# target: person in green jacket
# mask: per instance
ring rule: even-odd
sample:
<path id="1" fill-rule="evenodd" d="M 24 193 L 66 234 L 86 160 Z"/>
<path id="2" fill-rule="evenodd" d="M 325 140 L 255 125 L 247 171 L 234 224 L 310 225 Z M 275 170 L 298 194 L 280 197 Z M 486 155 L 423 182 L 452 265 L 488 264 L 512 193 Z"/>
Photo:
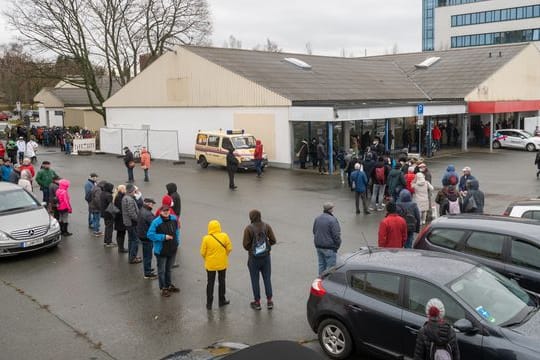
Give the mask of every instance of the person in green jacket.
<path id="1" fill-rule="evenodd" d="M 36 182 L 38 183 L 43 194 L 43 200 L 48 206 L 49 200 L 49 186 L 52 182 L 54 177 L 57 175 L 54 170 L 50 169 L 50 165 L 51 165 L 49 161 L 43 161 L 41 168 L 38 172 L 36 176 Z"/>
<path id="2" fill-rule="evenodd" d="M 12 139 L 11 139 L 7 142 L 6 146 L 7 154 L 11 161 L 14 166 L 17 162 L 17 147 L 16 142 Z"/>

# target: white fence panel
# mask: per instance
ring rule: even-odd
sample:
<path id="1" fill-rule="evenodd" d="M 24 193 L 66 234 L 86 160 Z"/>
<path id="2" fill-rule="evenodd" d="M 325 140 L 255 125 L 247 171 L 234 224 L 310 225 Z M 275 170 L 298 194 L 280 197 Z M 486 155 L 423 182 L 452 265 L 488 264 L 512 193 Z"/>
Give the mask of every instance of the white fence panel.
<path id="1" fill-rule="evenodd" d="M 122 154 L 122 130 L 114 128 L 100 128 L 100 151 L 107 153 L 118 154 Z"/>
<path id="2" fill-rule="evenodd" d="M 148 130 L 148 148 L 151 154 L 152 158 L 158 159 L 175 160 L 179 160 L 179 151 L 178 136 L 177 131 L 166 131 Z"/>
<path id="3" fill-rule="evenodd" d="M 129 147 L 133 151 L 142 147 L 148 147 L 148 130 L 142 129 L 122 129 L 122 147 Z"/>

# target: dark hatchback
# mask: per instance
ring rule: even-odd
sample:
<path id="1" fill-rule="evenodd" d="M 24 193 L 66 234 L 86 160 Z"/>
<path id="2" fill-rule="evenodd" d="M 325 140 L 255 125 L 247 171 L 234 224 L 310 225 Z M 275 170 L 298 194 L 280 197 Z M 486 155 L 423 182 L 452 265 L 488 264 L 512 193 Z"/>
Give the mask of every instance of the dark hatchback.
<path id="1" fill-rule="evenodd" d="M 307 317 L 311 327 L 318 335 L 320 346 L 331 359 L 345 359 L 355 351 L 365 351 L 382 358 L 399 359 L 412 359 L 418 331 L 426 321 L 425 305 L 429 299 L 437 297 L 445 304 L 447 320 L 453 324 L 456 330 L 462 359 L 480 359 L 484 360 L 505 359 L 523 360 L 528 359 L 540 359 L 540 320 L 538 296 L 527 292 L 503 276 L 473 261 L 440 253 L 415 250 L 363 249 L 339 261 L 341 262 L 313 282 L 307 306 Z"/>
<path id="2" fill-rule="evenodd" d="M 486 215 L 453 215 L 451 216 L 444 216 L 435 220 L 420 233 L 413 247 L 419 249 L 437 251 L 466 257 L 477 261 L 518 282 L 521 287 L 540 294 L 540 221 L 535 220 Z"/>

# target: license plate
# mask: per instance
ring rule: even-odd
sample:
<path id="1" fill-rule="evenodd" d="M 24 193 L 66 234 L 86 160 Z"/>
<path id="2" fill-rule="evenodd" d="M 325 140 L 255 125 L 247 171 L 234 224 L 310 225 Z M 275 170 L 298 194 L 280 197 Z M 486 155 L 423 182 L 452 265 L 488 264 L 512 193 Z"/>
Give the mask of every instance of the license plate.
<path id="1" fill-rule="evenodd" d="M 42 238 L 38 239 L 36 239 L 28 241 L 22 243 L 21 246 L 22 247 L 24 248 L 33 246 L 41 244 L 44 242 L 44 239 Z"/>

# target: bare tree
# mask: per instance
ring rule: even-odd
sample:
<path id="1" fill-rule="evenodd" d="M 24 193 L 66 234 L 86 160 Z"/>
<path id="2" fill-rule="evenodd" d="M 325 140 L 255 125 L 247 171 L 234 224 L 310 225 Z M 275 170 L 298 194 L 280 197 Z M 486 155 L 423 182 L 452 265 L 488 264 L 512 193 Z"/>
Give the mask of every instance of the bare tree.
<path id="1" fill-rule="evenodd" d="M 11 5 L 4 13 L 12 27 L 18 30 L 23 38 L 44 54 L 55 54 L 71 59 L 78 67 L 78 77 L 71 78 L 70 82 L 78 86 L 85 88 L 92 108 L 105 118 L 105 112 L 102 105 L 118 86 L 123 86 L 141 71 L 140 57 L 146 54 L 146 61 L 151 62 L 176 45 L 189 44 L 204 44 L 211 32 L 210 16 L 206 0 L 11 0 Z"/>
<path id="2" fill-rule="evenodd" d="M 266 40 L 266 44 L 263 46 L 260 45 L 262 44 L 258 44 L 252 48 L 254 49 L 252 50 L 260 50 L 270 52 L 282 52 L 282 51 L 281 47 L 280 49 L 276 42 L 271 41 L 268 37 Z"/>
<path id="3" fill-rule="evenodd" d="M 397 42 L 396 44 L 395 42 L 392 48 L 392 54 L 398 54 L 399 50 Z"/>
<path id="4" fill-rule="evenodd" d="M 232 35 L 230 35 L 228 41 L 225 41 L 223 47 L 226 48 L 241 49 L 242 47 L 242 42 L 238 39 L 237 39 Z"/>
<path id="5" fill-rule="evenodd" d="M 308 55 L 312 55 L 312 46 L 311 42 L 307 42 L 305 46 L 306 48 L 306 52 Z"/>

